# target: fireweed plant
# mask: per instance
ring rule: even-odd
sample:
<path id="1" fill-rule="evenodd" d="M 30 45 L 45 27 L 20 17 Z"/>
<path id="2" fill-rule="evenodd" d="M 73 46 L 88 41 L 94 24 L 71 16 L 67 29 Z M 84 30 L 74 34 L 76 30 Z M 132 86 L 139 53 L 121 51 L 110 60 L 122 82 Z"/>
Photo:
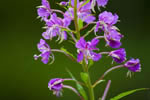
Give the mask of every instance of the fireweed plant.
<path id="1" fill-rule="evenodd" d="M 64 1 L 57 4 L 64 8 L 65 12 L 59 10 L 50 8 L 50 3 L 46 0 L 42 0 L 42 4 L 37 9 L 38 16 L 41 20 L 45 22 L 45 32 L 42 33 L 42 38 L 37 45 L 38 50 L 42 53 L 38 55 L 34 55 L 35 60 L 41 57 L 41 61 L 45 64 L 52 63 L 54 62 L 54 56 L 53 52 L 59 52 L 64 54 L 72 60 L 82 65 L 83 71 L 79 74 L 81 74 L 81 78 L 84 82 L 79 82 L 72 74 L 69 70 L 68 72 L 72 78 L 64 78 L 66 79 L 59 78 L 55 78 L 50 80 L 48 84 L 48 89 L 54 92 L 52 93 L 58 97 L 62 96 L 63 88 L 67 88 L 71 90 L 79 96 L 81 100 L 95 100 L 94 89 L 99 83 L 103 82 L 106 75 L 110 72 L 116 69 L 121 68 L 126 68 L 130 71 L 126 74 L 131 76 L 131 72 L 141 72 L 141 66 L 139 58 L 133 58 L 129 60 L 126 59 L 126 52 L 124 48 L 119 48 L 122 44 L 120 40 L 124 37 L 119 31 L 119 30 L 115 25 L 119 20 L 118 14 L 114 14 L 108 11 L 102 11 L 99 15 L 97 20 L 95 16 L 96 14 L 95 7 L 96 5 L 100 10 L 100 7 L 105 7 L 109 0 L 69 0 L 68 2 Z M 119 65 L 112 67 L 105 72 L 95 83 L 91 83 L 90 73 L 89 75 L 90 66 L 92 66 L 94 62 L 101 60 L 103 55 L 107 55 L 112 58 L 113 61 L 119 64 Z M 57 37 L 58 44 L 68 40 L 73 42 L 67 42 L 72 43 L 77 50 L 77 54 L 73 54 L 69 52 L 64 48 L 58 49 L 54 49 L 45 42 L 54 38 L 52 37 Z M 103 38 L 106 42 L 106 46 L 115 49 L 111 51 L 105 51 L 101 52 L 102 50 L 96 47 Z M 147 88 L 141 88 L 133 90 L 120 94 L 115 97 L 111 98 L 111 100 L 117 100 L 136 91 L 143 90 Z M 105 90 L 103 94 L 98 100 L 105 100 L 108 91 L 112 80 L 108 80 Z M 73 81 L 77 84 L 77 89 L 71 86 L 63 84 L 64 81 Z M 90 26 L 88 25 L 93 25 L 93 27 L 85 33 L 80 34 L 81 31 L 85 29 L 90 29 L 86 27 Z M 86 40 L 86 37 L 90 34 L 95 34 L 94 38 L 90 40 Z M 74 22 L 75 31 L 70 28 L 71 22 Z M 88 93 L 84 92 L 84 88 L 88 88 Z M 56 16 L 59 12 L 63 17 Z"/>

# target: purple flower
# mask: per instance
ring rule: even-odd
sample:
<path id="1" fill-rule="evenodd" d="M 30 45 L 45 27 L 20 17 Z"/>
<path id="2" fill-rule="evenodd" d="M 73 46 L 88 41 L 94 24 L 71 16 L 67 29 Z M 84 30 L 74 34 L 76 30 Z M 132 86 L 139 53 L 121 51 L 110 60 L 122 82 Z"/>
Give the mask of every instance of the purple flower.
<path id="1" fill-rule="evenodd" d="M 58 97 L 62 95 L 61 91 L 62 91 L 63 86 L 62 82 L 65 80 L 58 78 L 54 78 L 56 79 L 51 79 L 48 84 L 48 88 L 54 92 L 52 93 Z"/>
<path id="2" fill-rule="evenodd" d="M 117 23 L 118 19 L 119 18 L 117 14 L 114 14 L 114 15 L 110 12 L 105 11 L 100 14 L 99 15 L 99 20 L 96 24 L 95 32 L 97 32 L 100 27 L 103 31 L 108 31 L 109 28 L 113 26 L 113 25 Z"/>
<path id="3" fill-rule="evenodd" d="M 121 46 L 121 42 L 120 41 L 123 36 L 123 35 L 120 34 L 120 33 L 113 29 L 108 29 L 110 30 L 106 33 L 104 33 L 105 41 L 106 39 L 107 45 L 108 45 L 113 48 L 119 48 Z"/>
<path id="4" fill-rule="evenodd" d="M 37 44 L 38 50 L 42 53 L 39 55 L 34 55 L 35 60 L 36 60 L 40 57 L 42 57 L 41 61 L 45 64 L 47 64 L 48 63 L 51 52 L 51 50 L 49 46 L 45 41 L 46 40 L 41 39 L 40 41 L 41 42 Z"/>
<path id="5" fill-rule="evenodd" d="M 77 7 L 77 12 L 78 18 L 87 23 L 93 22 L 95 19 L 95 18 L 91 13 L 91 3 L 90 2 L 83 6 L 82 4 L 86 1 L 79 2 L 78 0 Z M 67 19 L 71 21 L 74 17 L 74 8 L 70 8 L 69 7 L 68 11 L 66 11 L 64 16 L 69 18 Z M 71 0 L 71 3 L 72 7 L 74 7 L 74 0 Z"/>
<path id="6" fill-rule="evenodd" d="M 116 14 L 114 14 L 114 15 L 110 12 L 105 11 L 100 14 L 99 15 L 99 21 L 102 22 L 103 22 L 108 25 L 112 25 L 111 26 L 117 23 L 118 19 L 118 15 Z"/>
<path id="7" fill-rule="evenodd" d="M 138 59 L 133 59 L 132 57 L 132 59 L 128 61 L 123 65 L 126 67 L 131 71 L 134 72 L 140 72 L 141 71 L 141 67 L 140 60 Z"/>
<path id="8" fill-rule="evenodd" d="M 99 20 L 96 24 L 96 27 L 95 32 L 97 32 L 100 27 L 103 31 L 106 31 L 110 28 L 108 27 L 112 27 L 115 23 L 116 24 L 118 20 L 118 16 L 119 15 L 115 14 L 114 15 L 110 12 L 105 11 L 100 14 L 99 15 Z"/>
<path id="9" fill-rule="evenodd" d="M 47 0 L 42 0 L 42 5 L 40 6 L 39 7 L 37 11 L 39 16 L 44 20 L 48 20 L 47 19 L 50 15 L 51 11 L 49 3 Z"/>
<path id="10" fill-rule="evenodd" d="M 121 46 L 121 42 L 120 41 L 123 36 L 123 35 L 120 34 L 117 30 L 118 30 L 117 27 L 113 26 L 113 25 L 117 23 L 118 19 L 118 16 L 119 15 L 115 14 L 114 15 L 110 12 L 105 11 L 103 12 L 99 15 L 99 20 L 96 24 L 95 32 L 96 32 L 100 29 L 99 28 L 104 31 L 104 36 L 107 43 L 107 45 L 108 45 L 113 48 L 119 48 Z"/>
<path id="11" fill-rule="evenodd" d="M 63 1 L 59 3 L 61 4 L 59 5 L 66 6 L 68 5 L 68 2 Z"/>
<path id="12" fill-rule="evenodd" d="M 112 56 L 113 60 L 117 62 L 117 63 L 121 63 L 125 61 L 126 59 L 126 53 L 124 48 L 120 48 L 120 49 L 112 51 L 109 53 L 109 56 Z"/>
<path id="13" fill-rule="evenodd" d="M 103 7 L 107 4 L 108 0 L 96 0 L 98 5 L 98 6 L 102 6 Z"/>
<path id="14" fill-rule="evenodd" d="M 93 38 L 91 42 L 86 42 L 82 36 L 80 39 L 76 44 L 76 48 L 78 48 L 78 52 L 77 61 L 80 62 L 85 58 L 86 63 L 88 63 L 88 60 L 91 59 L 94 61 L 98 61 L 101 57 L 101 55 L 97 53 L 93 52 L 93 50 L 98 50 L 98 48 L 96 48 L 96 46 L 99 42 L 99 40 L 94 38 L 94 40 Z"/>
<path id="15" fill-rule="evenodd" d="M 105 7 L 106 3 L 107 5 L 108 0 L 90 0 L 95 7 L 96 1 L 98 5 L 99 6 Z"/>
<path id="16" fill-rule="evenodd" d="M 74 7 L 74 0 L 71 0 L 71 6 Z M 77 9 L 79 6 L 79 0 L 77 0 Z M 67 1 L 69 2 L 70 0 Z"/>
<path id="17" fill-rule="evenodd" d="M 53 14 L 52 14 L 50 19 L 46 21 L 47 28 L 46 32 L 43 32 L 42 36 L 46 39 L 51 39 L 56 36 L 58 36 L 58 39 L 65 40 L 67 39 L 67 35 L 66 31 L 64 31 L 63 32 L 62 27 L 65 28 L 71 23 L 66 20 L 68 19 L 63 18 L 65 19 L 62 19 L 58 17 L 57 16 L 54 12 Z"/>

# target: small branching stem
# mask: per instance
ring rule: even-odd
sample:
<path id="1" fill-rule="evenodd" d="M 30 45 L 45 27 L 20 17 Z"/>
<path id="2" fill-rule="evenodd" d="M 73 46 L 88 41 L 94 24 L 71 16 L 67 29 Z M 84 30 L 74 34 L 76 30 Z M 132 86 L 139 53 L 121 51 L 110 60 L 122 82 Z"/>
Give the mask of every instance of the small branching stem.
<path id="1" fill-rule="evenodd" d="M 64 54 L 69 58 L 74 61 L 75 61 L 77 60 L 70 55 L 64 51 L 63 50 L 55 49 L 51 49 L 52 52 L 59 52 Z"/>
<path id="2" fill-rule="evenodd" d="M 87 33 L 83 35 L 84 38 L 89 35 L 93 30 L 94 32 L 95 27 L 92 28 L 92 29 L 87 32 Z"/>
<path id="3" fill-rule="evenodd" d="M 80 97 L 81 100 L 84 100 L 82 96 L 80 94 L 76 89 L 72 87 L 67 85 L 63 85 L 63 88 L 66 88 L 71 90 Z"/>
<path id="4" fill-rule="evenodd" d="M 103 36 L 98 36 L 94 38 L 98 39 L 103 39 L 105 37 Z"/>
<path id="5" fill-rule="evenodd" d="M 111 52 L 101 52 L 98 54 L 109 54 Z"/>
<path id="6" fill-rule="evenodd" d="M 88 24 L 87 24 L 84 26 L 83 27 L 81 30 L 82 30 L 86 29 L 89 25 L 94 24 L 96 24 L 96 22 L 92 22 Z"/>
<path id="7" fill-rule="evenodd" d="M 103 95 L 101 100 L 105 100 L 107 94 L 111 84 L 111 80 L 109 80 L 106 87 Z"/>
<path id="8" fill-rule="evenodd" d="M 52 12 L 56 12 L 61 14 L 72 19 L 73 21 L 73 18 L 69 16 L 68 16 L 63 12 L 61 10 L 51 9 Z"/>
<path id="9" fill-rule="evenodd" d="M 96 81 L 93 85 L 94 88 L 100 80 L 104 80 L 102 79 L 110 72 L 116 69 L 124 67 L 124 65 L 117 65 L 119 66 L 115 66 L 109 69 Z"/>

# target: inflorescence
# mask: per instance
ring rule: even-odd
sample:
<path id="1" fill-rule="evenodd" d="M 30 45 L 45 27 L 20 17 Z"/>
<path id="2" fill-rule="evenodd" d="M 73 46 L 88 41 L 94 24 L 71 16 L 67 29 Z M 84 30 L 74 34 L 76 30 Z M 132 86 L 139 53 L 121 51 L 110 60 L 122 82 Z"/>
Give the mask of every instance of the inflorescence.
<path id="1" fill-rule="evenodd" d="M 85 37 L 89 35 L 81 34 L 84 35 L 79 38 L 77 38 L 76 34 L 80 34 L 70 28 L 71 22 L 75 20 L 74 0 L 68 0 L 68 2 L 64 1 L 60 2 L 59 5 L 65 9 L 67 10 L 64 12 L 60 10 L 54 9 L 51 8 L 49 2 L 46 0 L 42 0 L 42 5 L 37 7 L 39 8 L 37 9 L 38 17 L 42 19 L 41 20 L 45 22 L 45 26 L 46 30 L 42 34 L 43 39 L 40 39 L 40 42 L 37 44 L 38 50 L 42 53 L 38 55 L 34 55 L 35 60 L 36 60 L 40 57 L 41 57 L 41 61 L 45 64 L 47 64 L 54 61 L 54 57 L 53 52 L 59 52 L 63 53 L 69 57 L 71 58 L 73 56 L 68 53 L 60 49 L 52 49 L 46 42 L 46 40 L 52 40 L 54 36 L 55 37 L 58 37 L 57 41 L 62 42 L 71 39 L 67 37 L 71 37 L 71 38 L 75 44 L 74 47 L 77 49 L 76 58 L 75 57 L 76 62 L 82 64 L 85 60 L 85 64 L 89 65 L 89 60 L 97 61 L 101 60 L 101 59 L 104 54 L 110 56 L 116 63 L 121 64 L 121 67 L 128 68 L 129 71 L 134 72 L 139 72 L 141 71 L 141 67 L 139 59 L 137 59 L 131 58 L 131 59 L 127 61 L 125 48 L 120 48 L 121 44 L 122 46 L 121 39 L 123 36 L 115 25 L 118 22 L 119 18 L 117 14 L 112 14 L 111 12 L 105 11 L 101 12 L 98 17 L 98 20 L 94 15 L 95 11 L 95 7 L 97 4 L 98 8 L 102 7 L 105 7 L 108 2 L 108 0 L 83 0 L 81 1 L 77 0 L 77 10 L 76 8 L 77 14 L 78 23 L 79 25 L 81 21 L 85 26 L 82 27 L 78 30 L 86 29 L 86 26 L 91 25 L 89 24 L 93 25 L 93 30 L 90 31 L 90 35 L 96 33 L 95 37 L 90 41 L 86 41 Z M 68 88 L 72 90 L 79 96 L 82 98 L 80 94 L 77 90 L 70 86 L 64 85 L 63 82 L 67 80 L 73 80 L 71 79 L 67 79 L 55 78 L 50 80 L 48 84 L 48 88 L 53 91 L 56 96 L 61 96 L 62 94 L 62 89 L 64 88 Z M 106 42 L 106 46 L 113 48 L 114 50 L 107 52 L 99 52 L 99 51 L 103 50 L 96 47 L 99 43 L 100 39 L 104 39 Z M 61 18 L 56 14 L 59 13 L 63 15 L 63 18 Z M 96 34 L 97 33 L 102 33 L 100 34 Z"/>

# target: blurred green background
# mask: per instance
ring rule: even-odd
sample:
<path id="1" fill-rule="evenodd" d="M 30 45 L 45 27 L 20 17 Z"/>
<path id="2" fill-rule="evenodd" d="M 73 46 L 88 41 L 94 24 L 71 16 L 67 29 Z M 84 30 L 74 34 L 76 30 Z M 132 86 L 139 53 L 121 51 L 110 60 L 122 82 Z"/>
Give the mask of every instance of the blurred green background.
<path id="1" fill-rule="evenodd" d="M 35 18 L 37 17 L 36 6 L 41 5 L 41 0 L 1 0 L 0 5 L 0 29 L 1 39 L 0 46 L 1 44 L 0 71 L 0 100 L 63 100 L 80 100 L 77 96 L 69 90 L 64 89 L 63 97 L 59 98 L 54 97 L 51 91 L 48 90 L 47 85 L 48 81 L 52 78 L 59 77 L 64 78 L 69 77 L 66 71 L 67 67 L 79 80 L 79 74 L 82 70 L 79 64 L 72 62 L 65 56 L 63 54 L 55 53 L 55 61 L 53 65 L 45 65 L 39 60 L 34 62 L 33 55 L 39 53 L 36 46 L 39 41 L 41 37 L 41 34 L 44 30 L 41 28 L 44 24 L 38 19 Z M 108 98 L 112 97 L 116 95 L 121 92 L 137 88 L 150 87 L 150 53 L 149 54 L 150 48 L 150 5 L 149 7 L 150 1 L 148 0 L 109 0 L 109 2 L 106 9 L 100 9 L 103 10 L 112 11 L 113 13 L 117 13 L 120 17 L 121 22 L 116 25 L 120 28 L 122 34 L 125 36 L 122 40 L 122 47 L 126 49 L 127 55 L 128 58 L 132 57 L 136 58 L 140 58 L 142 66 L 142 73 L 137 73 L 131 78 L 126 78 L 127 69 L 124 68 L 114 71 L 107 76 L 106 79 L 111 79 L 112 81 L 111 87 L 107 97 Z M 90 72 L 93 82 L 100 77 L 105 70 L 111 67 L 111 57 L 103 57 L 100 61 L 95 63 Z M 142 91 L 124 98 L 121 100 L 150 100 L 150 91 Z M 69 51 L 73 50 L 75 52 L 74 46 L 70 44 L 68 46 L 66 42 L 58 46 L 54 40 L 50 42 L 52 48 L 58 48 L 65 44 L 65 47 L 69 49 Z M 96 98 L 102 96 L 106 82 L 98 86 L 95 90 Z M 49 0 L 52 8 L 58 8 L 60 7 L 55 5 L 62 0 Z M 101 52 L 106 49 L 101 48 Z M 73 84 L 72 82 L 68 84 Z"/>

